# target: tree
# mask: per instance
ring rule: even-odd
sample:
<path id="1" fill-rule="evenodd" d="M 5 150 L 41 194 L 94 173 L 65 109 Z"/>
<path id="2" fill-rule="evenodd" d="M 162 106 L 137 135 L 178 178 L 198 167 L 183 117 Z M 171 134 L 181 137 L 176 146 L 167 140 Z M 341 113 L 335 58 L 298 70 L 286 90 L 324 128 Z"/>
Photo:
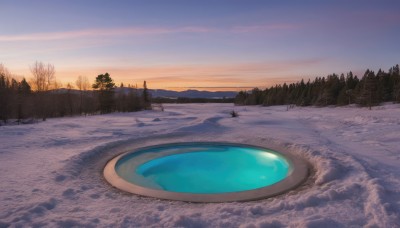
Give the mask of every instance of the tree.
<path id="1" fill-rule="evenodd" d="M 327 105 L 332 105 L 336 104 L 338 95 L 339 95 L 341 88 L 342 90 L 340 80 L 336 74 L 332 74 L 334 75 L 329 75 L 326 80 L 326 81 L 322 94 L 321 94 L 319 103 L 326 106 Z"/>
<path id="2" fill-rule="evenodd" d="M 92 86 L 93 89 L 106 90 L 113 90 L 115 86 L 115 83 L 114 83 L 112 78 L 110 77 L 109 73 L 105 73 L 97 76 L 95 82 Z"/>
<path id="3" fill-rule="evenodd" d="M 389 70 L 390 78 L 391 76 L 391 81 L 393 85 L 393 93 L 392 97 L 395 103 L 396 102 L 400 102 L 400 68 L 398 64 L 397 65 L 393 67 Z"/>
<path id="4" fill-rule="evenodd" d="M 99 96 L 100 110 L 101 113 L 109 113 L 113 111 L 114 109 L 114 90 L 115 84 L 112 79 L 108 73 L 104 73 L 106 74 L 101 74 L 97 76 L 95 82 L 92 86 L 92 88 L 99 91 Z"/>
<path id="5" fill-rule="evenodd" d="M 343 88 L 345 95 L 346 93 L 347 99 L 347 104 L 349 105 L 355 101 L 352 102 L 354 95 L 355 92 L 354 91 L 356 87 L 359 82 L 357 76 L 354 77 L 352 72 L 351 71 L 347 74 L 345 82 L 345 87 Z M 342 104 L 344 104 L 343 102 Z"/>
<path id="6" fill-rule="evenodd" d="M 136 88 L 132 88 L 128 95 L 128 107 L 129 107 L 128 111 L 138 111 L 142 109 L 143 109 L 143 105 L 142 107 L 140 97 L 139 95 Z"/>
<path id="7" fill-rule="evenodd" d="M 31 116 L 29 104 L 29 96 L 31 93 L 31 87 L 25 79 L 24 77 L 18 85 L 18 89 L 17 108 L 17 116 L 18 122 L 29 116 Z"/>
<path id="8" fill-rule="evenodd" d="M 386 73 L 380 69 L 379 70 L 376 76 L 377 77 L 378 89 L 378 95 L 380 100 L 384 102 L 386 102 L 392 100 L 393 92 L 393 83 L 391 80 L 390 74 Z"/>
<path id="9" fill-rule="evenodd" d="M 0 119 L 5 123 L 6 123 L 9 117 L 11 109 L 10 104 L 11 106 L 11 101 L 10 84 L 8 72 L 0 63 Z"/>
<path id="10" fill-rule="evenodd" d="M 363 78 L 361 84 L 362 82 L 361 90 L 358 99 L 360 105 L 367 106 L 371 109 L 371 106 L 374 105 L 379 104 L 380 100 L 378 94 L 378 81 L 373 71 L 367 70 Z"/>
<path id="11" fill-rule="evenodd" d="M 31 72 L 33 76 L 32 81 L 32 83 L 36 91 L 41 92 L 49 90 L 51 85 L 55 82 L 55 70 L 54 65 L 50 64 L 45 64 L 41 62 L 36 61 L 32 67 L 31 65 Z"/>
<path id="12" fill-rule="evenodd" d="M 80 103 L 79 107 L 80 113 L 81 115 L 83 112 L 83 108 L 84 104 L 86 108 L 86 106 L 84 100 L 83 101 L 83 96 L 86 95 L 86 91 L 89 87 L 89 82 L 86 76 L 82 76 L 80 75 L 76 81 L 76 85 L 80 91 Z M 85 114 L 87 113 L 85 110 Z"/>
<path id="13" fill-rule="evenodd" d="M 143 96 L 142 94 L 143 104 L 144 108 L 147 109 L 151 107 L 151 103 L 150 94 L 149 94 L 146 81 L 144 81 L 143 86 Z"/>
<path id="14" fill-rule="evenodd" d="M 247 92 L 248 91 L 240 91 L 235 98 L 235 104 L 243 105 L 247 105 L 247 103 L 246 102 L 249 95 Z M 264 101 L 264 105 L 268 105 L 265 99 Z M 268 91 L 267 89 L 266 92 Z M 268 98 L 268 95 L 267 96 Z"/>
<path id="15" fill-rule="evenodd" d="M 69 115 L 73 116 L 73 100 L 71 92 L 73 88 L 72 84 L 68 83 L 67 86 L 67 103 Z"/>
<path id="16" fill-rule="evenodd" d="M 86 76 L 82 76 L 80 75 L 76 81 L 76 83 L 75 83 L 77 87 L 80 91 L 86 91 L 89 87 L 89 82 L 87 77 Z"/>
<path id="17" fill-rule="evenodd" d="M 35 97 L 35 106 L 36 110 L 35 112 L 37 116 L 42 118 L 43 122 L 50 115 L 52 111 L 51 112 L 52 107 L 50 97 L 45 94 L 50 88 L 56 84 L 55 75 L 55 70 L 54 65 L 50 64 L 45 64 L 41 62 L 36 61 L 33 66 L 31 66 L 32 79 L 31 81 L 34 88 L 36 92 Z"/>

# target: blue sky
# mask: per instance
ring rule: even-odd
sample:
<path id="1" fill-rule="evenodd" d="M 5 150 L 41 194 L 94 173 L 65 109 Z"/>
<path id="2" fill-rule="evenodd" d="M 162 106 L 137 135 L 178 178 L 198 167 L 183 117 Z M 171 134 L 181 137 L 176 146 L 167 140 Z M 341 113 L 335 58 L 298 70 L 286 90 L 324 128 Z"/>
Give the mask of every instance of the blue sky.
<path id="1" fill-rule="evenodd" d="M 196 1 L 184 0 L 102 1 L 39 1 L 0 0 L 0 7 L 0 62 L 14 74 L 30 78 L 29 68 L 36 60 L 54 64 L 58 80 L 64 83 L 74 82 L 79 75 L 86 75 L 91 81 L 98 74 L 109 72 L 117 83 L 121 82 L 141 85 L 143 80 L 147 80 L 150 88 L 230 87 L 239 88 L 257 86 L 261 88 L 279 83 L 324 76 L 330 73 L 345 73 L 351 70 L 360 75 L 368 68 L 375 70 L 388 68 L 400 62 L 400 16 L 398 12 L 400 1 L 372 1 L 368 0 L 338 1 L 274 1 L 232 0 Z"/>

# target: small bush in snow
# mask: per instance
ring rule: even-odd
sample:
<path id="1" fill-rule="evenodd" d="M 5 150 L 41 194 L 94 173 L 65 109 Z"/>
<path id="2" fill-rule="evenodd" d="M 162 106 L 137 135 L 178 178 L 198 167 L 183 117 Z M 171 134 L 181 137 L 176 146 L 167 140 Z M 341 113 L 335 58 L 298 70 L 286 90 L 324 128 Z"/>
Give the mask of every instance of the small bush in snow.
<path id="1" fill-rule="evenodd" d="M 232 118 L 237 117 L 240 115 L 235 111 L 233 109 L 230 113 L 230 114 Z"/>

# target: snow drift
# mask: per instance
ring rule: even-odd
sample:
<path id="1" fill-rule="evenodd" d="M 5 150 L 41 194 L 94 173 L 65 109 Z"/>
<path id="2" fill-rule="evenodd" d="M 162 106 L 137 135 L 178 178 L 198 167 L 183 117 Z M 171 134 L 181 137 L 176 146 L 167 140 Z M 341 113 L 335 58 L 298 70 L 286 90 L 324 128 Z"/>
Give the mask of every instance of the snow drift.
<path id="1" fill-rule="evenodd" d="M 235 107 L 231 104 L 181 105 L 165 105 L 165 112 L 147 111 L 132 113 L 53 119 L 37 124 L 0 127 L 0 200 L 0 227 L 30 226 L 35 227 L 69 227 L 74 226 L 97 227 L 109 226 L 132 227 L 296 227 L 347 227 L 351 226 L 400 227 L 400 153 L 399 149 L 400 133 L 399 105 L 386 105 L 370 110 L 352 107 L 334 108 L 297 108 L 286 111 L 286 107 Z M 279 196 L 263 200 L 249 202 L 205 204 L 161 200 L 128 194 L 113 188 L 103 180 L 102 170 L 107 161 L 118 153 L 134 146 L 139 147 L 164 143 L 186 141 L 221 141 L 250 144 L 262 146 L 279 146 L 308 160 L 313 165 L 313 173 L 306 183 L 294 190 Z M 240 117 L 231 119 L 229 113 L 234 109 L 239 112 Z"/>

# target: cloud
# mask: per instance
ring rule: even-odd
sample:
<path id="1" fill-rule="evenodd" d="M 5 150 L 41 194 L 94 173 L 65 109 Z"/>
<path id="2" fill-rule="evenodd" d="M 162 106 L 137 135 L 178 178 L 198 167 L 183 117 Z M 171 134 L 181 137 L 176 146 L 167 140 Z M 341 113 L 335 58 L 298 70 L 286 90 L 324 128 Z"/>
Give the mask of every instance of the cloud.
<path id="1" fill-rule="evenodd" d="M 256 87 L 263 89 L 277 84 L 288 83 L 299 81 L 304 74 L 304 71 L 315 68 L 324 63 L 325 59 L 316 59 L 302 59 L 286 60 L 263 62 L 251 62 L 224 64 L 165 65 L 140 67 L 126 66 L 115 67 L 109 66 L 82 66 L 78 67 L 70 66 L 60 66 L 55 63 L 57 80 L 61 81 L 65 85 L 68 83 L 74 83 L 79 75 L 87 76 L 90 82 L 93 82 L 96 76 L 103 73 L 108 72 L 117 84 L 121 83 L 141 86 L 145 79 L 151 89 L 166 89 L 182 90 L 191 88 L 195 89 L 218 90 L 235 90 L 248 89 Z M 15 68 L 9 68 L 13 73 L 17 73 L 28 78 L 31 76 L 29 68 L 21 69 Z M 305 80 L 309 79 L 306 76 Z"/>
<path id="2" fill-rule="evenodd" d="M 326 60 L 325 58 L 312 58 L 308 59 L 304 59 L 282 60 L 271 61 L 249 62 L 230 63 L 208 64 L 177 65 L 163 66 L 139 67 L 118 68 L 119 70 L 123 69 L 140 74 L 141 73 L 151 73 L 155 75 L 159 75 L 171 72 L 175 74 L 183 74 L 187 75 L 188 73 L 203 74 L 216 74 L 221 76 L 228 72 L 230 73 L 237 72 L 241 74 L 244 73 L 261 72 L 266 73 L 270 73 L 287 72 L 296 70 L 300 68 L 307 68 L 314 65 L 318 64 Z"/>
<path id="3" fill-rule="evenodd" d="M 66 82 L 74 81 L 78 75 L 85 75 L 93 79 L 96 75 L 108 72 L 117 83 L 123 82 L 125 84 L 140 84 L 145 80 L 154 88 L 179 88 L 183 87 L 188 88 L 200 87 L 204 88 L 209 87 L 239 87 L 241 88 L 259 86 L 261 88 L 269 87 L 278 83 L 293 82 L 300 79 L 300 72 L 314 67 L 322 63 L 325 59 L 300 59 L 296 60 L 286 60 L 266 62 L 256 62 L 223 64 L 212 64 L 156 66 L 138 67 L 127 66 L 123 67 L 99 67 L 71 68 L 57 69 L 58 77 Z"/>
<path id="4" fill-rule="evenodd" d="M 124 36 L 147 35 L 163 34 L 180 33 L 202 33 L 211 32 L 215 30 L 211 28 L 201 27 L 187 26 L 185 27 L 173 28 L 151 27 L 153 28 L 137 27 L 116 28 L 100 29 L 88 29 L 71 31 L 57 32 L 36 33 L 30 34 L 8 35 L 0 35 L 0 42 L 11 41 L 41 41 L 58 40 L 77 39 L 77 38 L 94 37 Z"/>
<path id="5" fill-rule="evenodd" d="M 129 35 L 152 34 L 157 34 L 168 33 L 168 30 L 160 28 L 142 29 L 144 28 L 121 28 L 117 29 L 90 29 L 73 31 L 59 32 L 36 33 L 32 34 L 10 35 L 4 35 L 0 36 L 0 41 L 42 41 L 55 40 L 72 39 L 88 37 L 101 36 L 114 36 Z"/>
<path id="6" fill-rule="evenodd" d="M 113 28 L 84 29 L 80 30 L 52 32 L 37 33 L 10 35 L 0 35 L 0 42 L 36 41 L 43 41 L 62 40 L 77 39 L 91 37 L 114 37 L 129 36 L 152 35 L 172 34 L 179 33 L 196 33 L 231 32 L 238 33 L 261 32 L 275 30 L 285 30 L 298 28 L 298 25 L 286 24 L 268 24 L 264 25 L 258 25 L 236 26 L 225 28 L 194 26 L 170 27 L 135 27 Z"/>
<path id="7" fill-rule="evenodd" d="M 232 32 L 239 33 L 247 33 L 260 32 L 264 32 L 280 30 L 292 30 L 301 28 L 302 26 L 298 24 L 258 24 L 258 25 L 238 26 L 233 27 L 231 30 Z"/>

